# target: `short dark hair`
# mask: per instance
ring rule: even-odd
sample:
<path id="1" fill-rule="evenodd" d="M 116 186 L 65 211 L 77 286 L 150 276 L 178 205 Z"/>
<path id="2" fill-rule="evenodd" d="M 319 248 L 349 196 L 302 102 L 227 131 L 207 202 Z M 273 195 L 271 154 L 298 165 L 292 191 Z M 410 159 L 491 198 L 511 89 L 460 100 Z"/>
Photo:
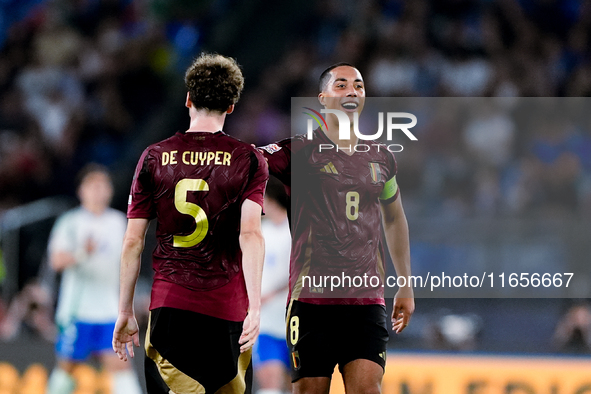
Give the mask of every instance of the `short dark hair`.
<path id="1" fill-rule="evenodd" d="M 356 67 L 349 63 L 344 62 L 340 62 L 330 66 L 321 73 L 319 80 L 319 92 L 323 92 L 325 88 L 330 79 L 330 72 L 334 69 L 338 67 L 344 66 L 348 66 L 353 68 L 357 68 Z"/>
<path id="2" fill-rule="evenodd" d="M 235 59 L 217 54 L 202 53 L 199 57 L 195 59 L 191 65 L 187 70 L 185 76 L 185 82 L 191 102 L 196 109 L 204 109 L 223 113 L 232 105 L 237 103 L 239 99 L 244 86 L 244 79 L 240 67 Z"/>
<path id="3" fill-rule="evenodd" d="M 89 175 L 93 173 L 101 173 L 106 175 L 111 182 L 111 175 L 109 169 L 105 166 L 101 164 L 92 162 L 83 166 L 81 170 L 78 173 L 76 178 L 78 188 L 82 184 Z"/>

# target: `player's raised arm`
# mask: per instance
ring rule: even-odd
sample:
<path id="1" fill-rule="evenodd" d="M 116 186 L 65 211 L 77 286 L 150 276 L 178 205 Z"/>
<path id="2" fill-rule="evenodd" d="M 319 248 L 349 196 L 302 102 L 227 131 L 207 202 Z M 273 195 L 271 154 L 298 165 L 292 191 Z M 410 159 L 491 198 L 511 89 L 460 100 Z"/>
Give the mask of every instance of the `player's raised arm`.
<path id="1" fill-rule="evenodd" d="M 133 219 L 129 219 L 127 228 L 124 239 L 121 259 L 120 278 L 120 291 L 119 312 L 113 335 L 113 348 L 121 360 L 127 361 L 127 351 L 131 357 L 134 357 L 133 344 L 139 347 L 139 328 L 135 317 L 133 304 L 136 284 L 139 276 L 141 262 L 140 258 L 144 247 L 144 241 L 149 222 L 148 219 Z"/>
<path id="2" fill-rule="evenodd" d="M 387 246 L 395 268 L 397 275 L 409 278 L 411 274 L 409 236 L 408 223 L 403 208 L 400 195 L 392 202 L 381 203 L 382 217 Z M 407 286 L 399 289 L 395 297 L 394 302 L 392 318 L 392 328 L 396 333 L 400 333 L 407 326 L 415 308 L 414 297 L 414 293 L 410 281 L 406 281 Z"/>
<path id="3" fill-rule="evenodd" d="M 242 253 L 242 259 L 243 269 L 249 302 L 249 312 L 244 322 L 243 331 L 239 341 L 241 346 L 240 351 L 244 352 L 252 347 L 258 336 L 260 324 L 261 286 L 263 261 L 264 259 L 264 240 L 261 229 L 261 217 L 262 209 L 260 205 L 252 200 L 246 199 L 242 204 L 239 242 Z"/>
<path id="4" fill-rule="evenodd" d="M 285 186 L 290 186 L 291 182 L 291 148 L 292 138 L 287 138 L 277 142 L 257 148 L 263 156 L 268 164 L 269 173 L 279 179 Z"/>

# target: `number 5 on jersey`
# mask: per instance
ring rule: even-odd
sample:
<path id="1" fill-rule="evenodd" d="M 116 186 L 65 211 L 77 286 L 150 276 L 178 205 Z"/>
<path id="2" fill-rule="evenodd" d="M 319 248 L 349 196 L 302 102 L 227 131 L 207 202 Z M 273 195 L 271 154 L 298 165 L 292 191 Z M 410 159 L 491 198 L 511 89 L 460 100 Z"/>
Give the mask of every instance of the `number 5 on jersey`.
<path id="1" fill-rule="evenodd" d="M 177 184 L 175 188 L 175 194 L 174 201 L 176 209 L 181 213 L 189 215 L 195 219 L 196 227 L 194 232 L 185 236 L 173 235 L 173 246 L 186 248 L 195 246 L 203 240 L 207 234 L 208 228 L 208 219 L 203 209 L 196 204 L 187 201 L 187 193 L 190 191 L 209 191 L 208 183 L 202 179 L 182 179 Z"/>

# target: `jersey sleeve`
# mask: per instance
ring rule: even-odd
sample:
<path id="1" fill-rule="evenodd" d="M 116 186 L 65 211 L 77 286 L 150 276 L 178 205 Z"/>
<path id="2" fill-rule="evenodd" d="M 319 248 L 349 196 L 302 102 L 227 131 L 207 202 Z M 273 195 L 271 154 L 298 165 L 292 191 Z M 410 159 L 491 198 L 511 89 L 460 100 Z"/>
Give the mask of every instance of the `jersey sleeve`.
<path id="1" fill-rule="evenodd" d="M 264 195 L 265 189 L 269 176 L 269 171 L 267 163 L 262 154 L 256 149 L 253 152 L 253 156 L 251 159 L 251 169 L 249 178 L 249 182 L 245 190 L 242 198 L 242 202 L 248 199 L 257 203 L 262 207 L 264 206 Z"/>
<path id="2" fill-rule="evenodd" d="M 128 202 L 127 217 L 130 218 L 146 218 L 151 219 L 155 217 L 155 211 L 153 195 L 154 189 L 154 185 L 152 173 L 150 170 L 149 156 L 149 148 L 142 153 L 135 170 Z"/>
<path id="3" fill-rule="evenodd" d="M 399 189 L 396 178 L 397 172 L 397 165 L 396 160 L 394 156 L 391 152 L 388 152 L 387 160 L 388 164 L 388 175 L 389 179 L 385 182 L 384 187 L 379 198 L 382 204 L 389 204 L 395 201 L 398 197 L 399 193 Z"/>
<path id="4" fill-rule="evenodd" d="M 51 231 L 48 243 L 48 250 L 50 254 L 57 251 L 75 253 L 75 246 L 74 242 L 75 238 L 75 229 L 72 222 L 72 217 L 71 213 L 66 213 L 58 218 Z"/>
<path id="5" fill-rule="evenodd" d="M 290 186 L 291 180 L 291 137 L 277 142 L 258 148 L 262 153 L 268 164 L 269 168 L 269 173 L 279 179 L 285 186 Z"/>

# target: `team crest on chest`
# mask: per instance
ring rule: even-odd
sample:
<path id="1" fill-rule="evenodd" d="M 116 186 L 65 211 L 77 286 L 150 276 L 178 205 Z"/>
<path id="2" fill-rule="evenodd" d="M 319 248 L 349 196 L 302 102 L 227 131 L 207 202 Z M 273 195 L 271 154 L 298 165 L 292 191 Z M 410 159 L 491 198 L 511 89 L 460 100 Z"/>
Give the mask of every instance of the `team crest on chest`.
<path id="1" fill-rule="evenodd" d="M 368 164 L 369 166 L 372 183 L 378 183 L 382 180 L 382 175 L 381 168 L 379 163 L 369 162 Z"/>

